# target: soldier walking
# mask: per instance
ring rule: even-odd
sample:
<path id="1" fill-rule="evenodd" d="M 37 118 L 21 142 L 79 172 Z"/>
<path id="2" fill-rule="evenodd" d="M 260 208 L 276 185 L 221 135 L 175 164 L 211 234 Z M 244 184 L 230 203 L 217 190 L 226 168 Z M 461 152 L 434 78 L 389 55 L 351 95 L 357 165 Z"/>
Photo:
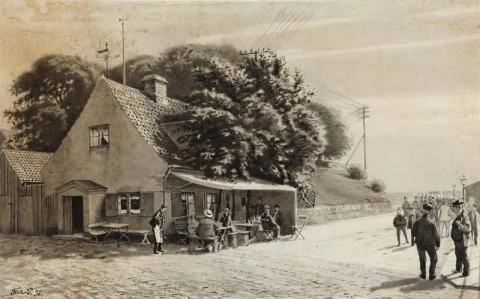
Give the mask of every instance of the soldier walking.
<path id="1" fill-rule="evenodd" d="M 424 204 L 422 208 L 423 217 L 415 222 L 411 231 L 412 245 L 413 247 L 416 243 L 420 262 L 420 268 L 421 272 L 420 276 L 422 279 L 426 279 L 426 253 L 428 253 L 430 261 L 429 274 L 429 279 L 432 280 L 436 278 L 436 274 L 435 271 L 438 258 L 436 252 L 440 246 L 440 238 L 434 221 L 427 217 L 430 214 L 433 208 L 430 204 Z"/>

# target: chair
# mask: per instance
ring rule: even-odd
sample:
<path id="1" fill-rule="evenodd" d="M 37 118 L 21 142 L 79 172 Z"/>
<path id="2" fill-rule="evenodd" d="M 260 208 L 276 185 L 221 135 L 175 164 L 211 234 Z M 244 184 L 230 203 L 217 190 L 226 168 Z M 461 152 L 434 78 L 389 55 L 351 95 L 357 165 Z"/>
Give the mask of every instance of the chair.
<path id="1" fill-rule="evenodd" d="M 293 226 L 292 227 L 292 235 L 290 239 L 294 238 L 295 241 L 300 235 L 303 239 L 305 239 L 302 233 L 303 228 L 306 226 L 308 218 L 307 216 L 299 216 L 298 219 L 297 225 Z"/>
<path id="2" fill-rule="evenodd" d="M 262 228 L 265 235 L 265 237 L 264 241 L 268 241 L 269 243 L 272 239 L 273 240 L 277 243 L 277 239 L 273 237 L 273 234 L 274 230 L 271 225 L 270 219 L 262 219 Z"/>
<path id="3" fill-rule="evenodd" d="M 178 240 L 176 244 L 183 243 L 183 245 L 188 246 L 187 241 L 189 234 L 187 231 L 187 223 L 188 218 L 189 217 L 185 216 L 173 220 L 174 227 L 176 235 L 178 236 Z"/>

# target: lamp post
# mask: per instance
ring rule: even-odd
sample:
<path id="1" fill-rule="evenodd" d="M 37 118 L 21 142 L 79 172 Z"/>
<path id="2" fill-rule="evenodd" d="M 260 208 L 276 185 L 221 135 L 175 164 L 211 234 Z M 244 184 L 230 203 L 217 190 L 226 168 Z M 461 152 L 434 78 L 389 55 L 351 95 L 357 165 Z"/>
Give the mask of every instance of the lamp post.
<path id="1" fill-rule="evenodd" d="M 463 200 L 465 203 L 465 185 L 467 180 L 464 174 L 463 176 L 460 180 L 462 184 L 463 188 Z"/>

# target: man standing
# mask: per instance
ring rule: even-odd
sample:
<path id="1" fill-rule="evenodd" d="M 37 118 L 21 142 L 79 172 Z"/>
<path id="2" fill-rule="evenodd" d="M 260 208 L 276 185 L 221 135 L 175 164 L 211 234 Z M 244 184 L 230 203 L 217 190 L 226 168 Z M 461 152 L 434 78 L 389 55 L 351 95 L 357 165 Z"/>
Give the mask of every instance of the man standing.
<path id="1" fill-rule="evenodd" d="M 477 205 L 478 204 L 474 203 L 469 213 L 468 212 L 468 217 L 471 223 L 471 231 L 472 237 L 474 241 L 474 245 L 477 246 L 478 228 L 479 214 L 477 210 Z"/>
<path id="2" fill-rule="evenodd" d="M 281 235 L 281 227 L 283 223 L 283 214 L 280 210 L 280 206 L 277 204 L 273 207 L 275 207 L 275 211 L 273 217 L 273 218 L 275 222 L 278 226 L 279 230 L 275 232 L 278 232 L 278 235 Z M 275 238 L 279 237 L 275 235 L 274 235 Z"/>
<path id="3" fill-rule="evenodd" d="M 398 208 L 396 217 L 394 217 L 393 221 L 393 225 L 396 229 L 397 235 L 398 244 L 397 248 L 401 245 L 400 238 L 400 234 L 402 231 L 405 238 L 407 244 L 408 243 L 409 243 L 406 231 L 407 220 L 404 216 L 403 210 L 400 208 Z"/>
<path id="4" fill-rule="evenodd" d="M 163 247 L 163 237 L 162 232 L 164 227 L 165 217 L 166 206 L 162 204 L 162 205 L 159 210 L 157 210 L 150 221 L 150 225 L 152 226 L 152 229 L 154 237 L 154 249 L 153 247 L 154 254 L 158 254 L 160 250 L 160 252 L 164 252 Z"/>
<path id="5" fill-rule="evenodd" d="M 467 251 L 469 244 L 470 238 L 471 226 L 470 221 L 468 217 L 464 212 L 463 202 L 457 200 L 452 203 L 453 212 L 457 215 L 452 225 L 451 236 L 454 242 L 455 247 L 456 263 L 456 268 L 451 272 L 458 273 L 462 272 L 463 277 L 469 276 L 470 271 L 469 262 Z M 462 264 L 463 266 L 463 273 L 462 270 Z"/>
<path id="6" fill-rule="evenodd" d="M 439 208 L 438 213 L 440 235 L 441 238 L 442 236 L 444 227 L 445 229 L 447 239 L 449 236 L 450 226 L 450 222 L 453 215 L 451 210 L 449 206 L 447 205 L 448 201 L 445 199 L 442 206 Z"/>
<path id="7" fill-rule="evenodd" d="M 430 261 L 429 274 L 429 279 L 432 280 L 436 278 L 435 270 L 437 261 L 438 260 L 436 252 L 440 246 L 440 238 L 435 223 L 427 217 L 432 210 L 432 206 L 429 204 L 423 204 L 422 211 L 423 215 L 422 218 L 415 222 L 411 231 L 412 245 L 413 247 L 416 243 L 420 262 L 420 268 L 421 272 L 420 276 L 422 279 L 426 279 L 426 252 L 428 253 Z"/>

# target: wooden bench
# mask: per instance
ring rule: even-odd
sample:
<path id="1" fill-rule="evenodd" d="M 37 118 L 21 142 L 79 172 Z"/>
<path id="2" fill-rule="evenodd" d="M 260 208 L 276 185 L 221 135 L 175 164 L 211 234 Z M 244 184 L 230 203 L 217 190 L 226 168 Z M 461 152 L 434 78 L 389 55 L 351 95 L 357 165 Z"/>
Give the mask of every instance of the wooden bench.
<path id="1" fill-rule="evenodd" d="M 213 253 L 215 250 L 219 251 L 219 249 L 220 245 L 218 241 L 218 237 L 202 238 L 198 236 L 194 235 L 188 235 L 189 243 L 189 253 L 193 253 L 195 250 L 195 246 L 197 245 L 201 246 L 202 251 L 206 248 L 204 242 L 205 241 L 213 241 Z"/>
<path id="2" fill-rule="evenodd" d="M 99 243 L 98 238 L 99 236 L 103 236 L 107 234 L 106 233 L 103 229 L 102 226 L 107 223 L 105 222 L 101 222 L 97 223 L 93 223 L 89 225 L 88 226 L 89 231 L 87 232 L 89 236 L 91 242 Z M 94 241 L 93 239 L 94 237 Z"/>
<path id="3" fill-rule="evenodd" d="M 146 230 L 128 230 L 127 234 L 128 233 L 134 234 L 141 235 L 143 236 L 143 240 L 142 240 L 141 244 L 145 244 L 150 245 L 150 243 L 148 239 L 148 236 L 151 232 L 153 235 L 152 229 L 148 230 L 144 229 Z"/>
<path id="4" fill-rule="evenodd" d="M 178 239 L 176 244 L 182 243 L 186 246 L 188 246 L 187 241 L 188 237 L 189 239 L 189 234 L 187 230 L 188 220 L 188 216 L 183 216 L 185 217 L 180 217 L 173 220 L 174 227 L 175 231 L 176 236 L 177 234 Z"/>

